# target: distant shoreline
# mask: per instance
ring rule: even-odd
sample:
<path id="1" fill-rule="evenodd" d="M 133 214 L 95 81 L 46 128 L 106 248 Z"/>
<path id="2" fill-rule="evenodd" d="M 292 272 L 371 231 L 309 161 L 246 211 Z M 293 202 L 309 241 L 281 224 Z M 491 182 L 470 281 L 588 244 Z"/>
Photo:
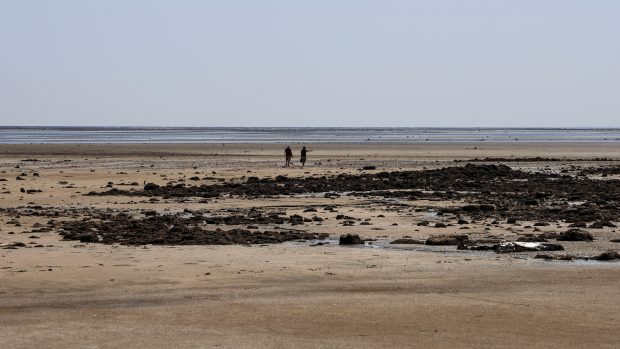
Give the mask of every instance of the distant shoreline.
<path id="1" fill-rule="evenodd" d="M 382 127 L 373 128 L 313 127 L 134 127 L 25 126 L 24 126 L 0 126 L 0 144 L 181 144 L 255 143 L 259 144 L 300 143 L 322 143 L 373 144 L 377 143 L 400 144 L 445 143 L 466 143 L 569 142 L 620 142 L 620 128 L 464 128 Z"/>
<path id="2" fill-rule="evenodd" d="M 403 143 L 310 143 L 292 142 L 287 144 L 281 143 L 182 143 L 86 144 L 0 144 L 0 155 L 5 159 L 17 159 L 26 164 L 37 164 L 33 159 L 43 160 L 50 156 L 63 156 L 67 158 L 82 157 L 90 158 L 95 157 L 145 159 L 199 159 L 215 161 L 220 165 L 227 158 L 236 161 L 263 161 L 267 159 L 281 160 L 285 145 L 290 145 L 296 155 L 302 144 L 312 149 L 311 160 L 321 162 L 340 157 L 348 158 L 361 164 L 367 161 L 379 162 L 391 159 L 401 167 L 412 161 L 435 160 L 447 158 L 462 161 L 479 161 L 484 159 L 514 161 L 533 161 L 540 163 L 542 156 L 543 160 L 574 161 L 616 161 L 620 160 L 620 148 L 617 142 L 492 142 L 464 143 L 432 142 L 401 144 Z"/>

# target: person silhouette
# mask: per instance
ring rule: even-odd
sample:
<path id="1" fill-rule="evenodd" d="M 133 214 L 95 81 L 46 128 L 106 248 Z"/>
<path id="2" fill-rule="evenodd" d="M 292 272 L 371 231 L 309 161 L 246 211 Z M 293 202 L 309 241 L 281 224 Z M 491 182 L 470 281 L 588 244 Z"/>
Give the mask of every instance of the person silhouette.
<path id="1" fill-rule="evenodd" d="M 303 146 L 301 150 L 301 154 L 300 161 L 302 164 L 302 169 L 305 165 L 305 163 L 307 159 L 306 154 L 307 156 L 307 151 L 305 146 Z"/>
<path id="2" fill-rule="evenodd" d="M 285 150 L 285 154 L 286 164 L 285 166 L 288 167 L 290 164 L 291 159 L 293 155 L 292 151 L 290 147 L 291 146 L 287 146 Z"/>

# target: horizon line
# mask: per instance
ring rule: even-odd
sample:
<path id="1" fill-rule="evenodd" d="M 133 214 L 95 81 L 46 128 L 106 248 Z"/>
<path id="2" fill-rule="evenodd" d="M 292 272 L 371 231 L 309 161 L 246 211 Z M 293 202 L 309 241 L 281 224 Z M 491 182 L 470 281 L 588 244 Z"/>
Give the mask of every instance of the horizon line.
<path id="1" fill-rule="evenodd" d="M 620 126 L 578 126 L 556 127 L 544 126 L 540 127 L 534 126 L 146 126 L 142 125 L 138 126 L 116 126 L 94 125 L 82 126 L 84 125 L 0 125 L 0 129 L 40 129 L 44 128 L 69 129 L 284 129 L 381 129 L 488 129 L 537 130 L 598 130 L 603 129 L 612 130 L 616 129 L 620 130 Z"/>

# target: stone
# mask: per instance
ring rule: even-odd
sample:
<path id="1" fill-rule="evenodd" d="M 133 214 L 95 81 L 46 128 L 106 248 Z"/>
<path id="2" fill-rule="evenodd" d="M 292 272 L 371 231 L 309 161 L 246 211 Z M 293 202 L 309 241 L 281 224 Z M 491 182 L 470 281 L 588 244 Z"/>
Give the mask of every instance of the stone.
<path id="1" fill-rule="evenodd" d="M 356 234 L 344 234 L 346 235 L 341 235 L 339 238 L 339 244 L 342 245 L 347 245 L 364 244 L 364 240 L 360 238 L 360 236 Z"/>
<path id="2" fill-rule="evenodd" d="M 593 241 L 593 236 L 588 232 L 582 229 L 576 228 L 572 228 L 563 233 L 560 234 L 557 239 L 559 241 Z"/>
<path id="3" fill-rule="evenodd" d="M 463 242 L 469 240 L 469 235 L 449 235 L 433 236 L 428 238 L 425 242 L 426 245 L 448 245 L 457 246 Z"/>

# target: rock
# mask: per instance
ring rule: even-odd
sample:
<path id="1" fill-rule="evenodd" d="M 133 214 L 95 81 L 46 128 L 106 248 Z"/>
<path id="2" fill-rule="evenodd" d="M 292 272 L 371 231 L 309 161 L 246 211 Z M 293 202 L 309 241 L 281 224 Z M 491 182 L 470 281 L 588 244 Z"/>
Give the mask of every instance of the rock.
<path id="1" fill-rule="evenodd" d="M 417 223 L 417 226 L 428 226 L 430 223 L 427 221 L 424 221 Z"/>
<path id="2" fill-rule="evenodd" d="M 457 246 L 463 242 L 469 240 L 469 235 L 443 235 L 441 236 L 433 236 L 428 238 L 425 242 L 426 245 L 448 245 Z"/>
<path id="3" fill-rule="evenodd" d="M 617 182 L 596 180 L 540 171 L 531 173 L 496 165 L 468 165 L 434 169 L 425 169 L 418 171 L 397 171 L 387 172 L 369 171 L 356 174 L 344 173 L 333 175 L 281 178 L 262 178 L 257 183 L 227 181 L 209 185 L 177 186 L 172 182 L 155 191 L 137 190 L 106 191 L 87 195 L 110 195 L 143 196 L 186 199 L 191 197 L 210 198 L 231 196 L 248 198 L 287 195 L 337 193 L 365 197 L 374 196 L 406 200 L 412 197 L 478 203 L 466 207 L 456 207 L 442 210 L 455 216 L 467 212 L 471 213 L 465 219 L 487 222 L 497 217 L 510 218 L 514 217 L 521 221 L 557 222 L 561 220 L 568 224 L 581 221 L 591 222 L 616 220 L 620 200 L 617 189 Z M 539 206 L 526 206 L 523 202 L 530 198 L 539 202 Z M 11 192 L 19 190 L 17 185 Z"/>
<path id="4" fill-rule="evenodd" d="M 286 176 L 282 175 L 279 175 L 275 177 L 276 182 L 284 182 L 289 180 L 290 179 Z"/>
<path id="5" fill-rule="evenodd" d="M 475 212 L 479 210 L 479 206 L 475 205 L 466 205 L 461 207 L 461 210 L 467 212 Z"/>
<path id="6" fill-rule="evenodd" d="M 617 251 L 611 250 L 607 250 L 609 251 L 604 252 L 597 256 L 593 257 L 579 257 L 571 255 L 560 255 L 540 254 L 535 256 L 535 258 L 548 260 L 552 260 L 571 261 L 576 259 L 589 260 L 607 261 L 618 260 L 620 259 L 620 255 Z"/>
<path id="7" fill-rule="evenodd" d="M 20 247 L 26 247 L 26 244 L 21 242 L 14 242 L 12 243 L 7 245 L 3 245 L 3 247 L 1 248 L 8 249 L 16 249 Z"/>
<path id="8" fill-rule="evenodd" d="M 508 218 L 506 223 L 509 224 L 513 224 L 517 223 L 517 219 L 513 217 L 509 218 Z"/>
<path id="9" fill-rule="evenodd" d="M 255 176 L 251 176 L 247 178 L 246 183 L 255 183 L 259 182 L 259 178 Z"/>
<path id="10" fill-rule="evenodd" d="M 487 244 L 481 243 L 477 241 L 462 241 L 457 247 L 458 250 L 470 250 L 479 251 L 492 250 L 495 248 L 495 244 Z"/>
<path id="11" fill-rule="evenodd" d="M 559 236 L 559 234 L 555 232 L 545 232 L 538 235 L 538 236 L 543 239 L 557 239 Z"/>
<path id="12" fill-rule="evenodd" d="M 83 233 L 77 235 L 76 238 L 78 240 L 81 242 L 85 243 L 92 242 L 99 242 L 100 240 L 96 233 Z"/>
<path id="13" fill-rule="evenodd" d="M 339 238 L 339 244 L 342 245 L 347 245 L 364 244 L 364 240 L 360 238 L 360 236 L 356 234 L 344 234 L 346 235 L 341 235 Z"/>
<path id="14" fill-rule="evenodd" d="M 495 252 L 500 253 L 530 252 L 535 251 L 559 251 L 564 250 L 563 246 L 559 244 L 546 243 L 532 242 L 507 242 L 496 245 L 494 248 Z"/>
<path id="15" fill-rule="evenodd" d="M 617 251 L 611 250 L 604 252 L 601 254 L 597 256 L 592 258 L 593 259 L 601 261 L 607 261 L 616 260 L 620 259 L 620 255 Z"/>
<path id="16" fill-rule="evenodd" d="M 370 165 L 365 165 L 367 166 L 363 166 L 362 169 L 363 170 L 376 170 L 376 166 Z"/>
<path id="17" fill-rule="evenodd" d="M 390 244 L 425 244 L 425 241 L 421 240 L 414 239 L 408 238 L 401 238 L 390 242 Z"/>
<path id="18" fill-rule="evenodd" d="M 537 222 L 533 224 L 534 227 L 547 226 L 551 225 L 550 224 L 546 222 Z"/>
<path id="19" fill-rule="evenodd" d="M 129 245 L 153 244 L 158 245 L 223 245 L 240 244 L 244 245 L 278 243 L 289 241 L 323 239 L 329 234 L 321 233 L 310 233 L 298 231 L 252 231 L 245 229 L 219 230 L 206 230 L 196 225 L 206 221 L 205 217 L 192 217 L 186 218 L 175 215 L 160 215 L 138 219 L 122 214 L 108 216 L 101 220 L 63 222 L 59 233 L 66 240 L 79 240 L 85 242 L 118 243 Z M 228 217 L 215 217 L 221 222 L 225 222 Z M 233 217 L 236 224 L 241 224 L 237 217 Z M 217 222 L 216 218 L 208 218 Z M 242 222 L 250 222 L 246 220 Z"/>
<path id="20" fill-rule="evenodd" d="M 467 212 L 476 212 L 480 211 L 487 212 L 493 211 L 495 210 L 495 206 L 488 204 L 483 204 L 479 205 L 466 205 L 460 208 L 460 210 Z"/>
<path id="21" fill-rule="evenodd" d="M 341 214 L 338 214 L 336 217 L 337 220 L 355 220 L 356 218 L 349 216 Z"/>
<path id="22" fill-rule="evenodd" d="M 545 254 L 538 254 L 533 258 L 538 259 L 551 260 L 570 261 L 574 260 L 576 257 L 572 255 L 564 254 L 565 255 Z"/>
<path id="23" fill-rule="evenodd" d="M 587 227 L 587 223 L 583 221 L 581 221 L 573 223 L 568 226 L 570 228 L 585 228 Z"/>
<path id="24" fill-rule="evenodd" d="M 517 239 L 518 242 L 545 242 L 549 241 L 545 238 L 539 235 L 535 236 L 522 236 Z"/>
<path id="25" fill-rule="evenodd" d="M 303 225 L 304 223 L 304 217 L 296 214 L 295 215 L 291 215 L 289 218 L 289 223 L 291 223 L 291 225 Z"/>
<path id="26" fill-rule="evenodd" d="M 160 189 L 160 186 L 156 184 L 152 183 L 147 183 L 146 185 L 145 183 L 144 190 L 147 191 L 151 191 Z"/>
<path id="27" fill-rule="evenodd" d="M 436 223 L 434 227 L 437 228 L 445 228 L 447 227 L 446 224 L 439 222 L 437 223 Z"/>
<path id="28" fill-rule="evenodd" d="M 600 229 L 604 228 L 605 227 L 611 227 L 613 228 L 617 226 L 608 221 L 598 221 L 593 223 L 592 223 L 589 228 Z"/>
<path id="29" fill-rule="evenodd" d="M 460 218 L 457 222 L 457 224 L 461 225 L 465 224 L 469 224 L 469 222 L 465 220 L 461 219 Z"/>
<path id="30" fill-rule="evenodd" d="M 557 239 L 559 241 L 591 241 L 593 240 L 593 236 L 588 232 L 582 229 L 574 228 L 572 228 L 563 233 L 560 234 Z"/>

